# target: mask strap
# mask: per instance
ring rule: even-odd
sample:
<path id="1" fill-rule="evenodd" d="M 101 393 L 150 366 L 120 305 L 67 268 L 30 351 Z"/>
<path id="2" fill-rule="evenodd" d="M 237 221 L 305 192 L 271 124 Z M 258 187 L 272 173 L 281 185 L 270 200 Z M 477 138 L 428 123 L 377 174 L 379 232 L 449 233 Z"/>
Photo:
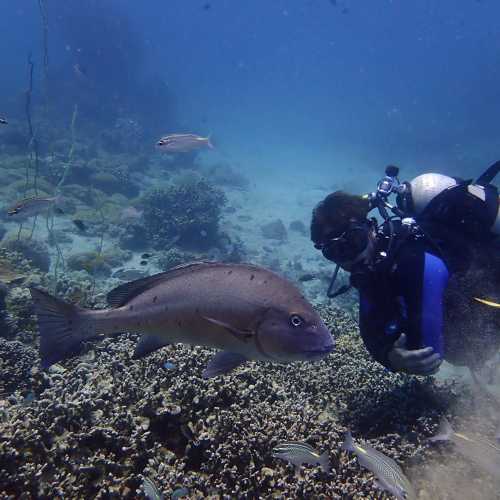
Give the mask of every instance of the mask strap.
<path id="1" fill-rule="evenodd" d="M 351 285 L 344 285 L 334 292 L 333 293 L 333 288 L 340 268 L 339 264 L 337 264 L 333 273 L 330 284 L 327 291 L 327 297 L 331 299 L 343 294 L 347 292 L 351 287 Z"/>

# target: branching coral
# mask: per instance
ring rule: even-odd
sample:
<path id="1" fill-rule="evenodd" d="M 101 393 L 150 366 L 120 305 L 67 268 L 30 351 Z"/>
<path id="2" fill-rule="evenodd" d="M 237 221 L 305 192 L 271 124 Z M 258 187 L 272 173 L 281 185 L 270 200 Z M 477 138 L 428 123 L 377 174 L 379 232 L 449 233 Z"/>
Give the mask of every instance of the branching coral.
<path id="1" fill-rule="evenodd" d="M 156 190 L 146 196 L 143 202 L 145 227 L 152 246 L 159 249 L 168 248 L 174 241 L 180 245 L 204 250 L 217 242 L 219 220 L 222 208 L 226 201 L 224 193 L 201 178 L 177 185 L 173 185 L 166 189 Z"/>

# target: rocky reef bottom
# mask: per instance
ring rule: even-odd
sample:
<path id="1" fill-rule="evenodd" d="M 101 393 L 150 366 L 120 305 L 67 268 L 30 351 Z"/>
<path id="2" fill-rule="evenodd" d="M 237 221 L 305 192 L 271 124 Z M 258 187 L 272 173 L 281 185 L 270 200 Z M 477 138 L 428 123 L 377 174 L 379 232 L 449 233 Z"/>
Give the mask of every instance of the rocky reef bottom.
<path id="1" fill-rule="evenodd" d="M 38 350 L 16 341 L 0 341 L 0 369 L 6 375 L 0 384 L 0 498 L 143 498 L 142 479 L 148 476 L 168 499 L 178 497 L 177 491 L 188 492 L 189 498 L 343 498 L 390 498 L 375 488 L 372 474 L 361 468 L 356 459 L 339 449 L 348 428 L 357 440 L 365 440 L 400 463 L 422 499 L 497 498 L 498 484 L 455 453 L 452 447 L 431 445 L 427 438 L 436 432 L 440 414 L 454 414 L 456 408 L 467 414 L 467 427 L 487 435 L 494 435 L 494 423 L 473 411 L 466 388 L 453 384 L 439 385 L 431 379 L 391 374 L 370 360 L 358 336 L 357 325 L 342 310 L 326 308 L 320 312 L 337 337 L 336 351 L 321 362 L 284 365 L 251 363 L 236 370 L 232 375 L 203 381 L 200 373 L 213 351 L 176 345 L 167 347 L 140 361 L 130 359 L 137 338 L 125 335 L 86 345 L 82 355 L 43 373 L 38 367 Z M 297 475 L 292 465 L 272 457 L 272 447 L 284 440 L 306 441 L 320 452 L 328 451 L 333 466 L 330 474 L 317 467 L 303 467 Z"/>

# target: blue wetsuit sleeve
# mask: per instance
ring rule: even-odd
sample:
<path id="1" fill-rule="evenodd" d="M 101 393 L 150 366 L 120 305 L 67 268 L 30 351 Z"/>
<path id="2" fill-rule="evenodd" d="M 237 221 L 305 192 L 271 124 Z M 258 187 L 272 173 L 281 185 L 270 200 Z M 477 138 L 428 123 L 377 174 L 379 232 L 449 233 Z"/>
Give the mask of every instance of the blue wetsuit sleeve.
<path id="1" fill-rule="evenodd" d="M 442 259 L 428 252 L 404 254 L 398 261 L 397 277 L 399 284 L 399 289 L 406 308 L 406 325 L 405 332 L 407 336 L 407 349 L 419 349 L 425 347 L 433 347 L 436 352 L 443 356 L 444 352 L 443 337 L 443 299 L 449 276 L 448 270 Z"/>
<path id="2" fill-rule="evenodd" d="M 387 317 L 386 318 L 384 301 L 372 296 L 366 292 L 360 291 L 359 296 L 359 324 L 361 336 L 365 346 L 373 358 L 384 366 L 390 369 L 387 357 L 388 352 L 392 347 L 394 339 L 385 333 Z"/>

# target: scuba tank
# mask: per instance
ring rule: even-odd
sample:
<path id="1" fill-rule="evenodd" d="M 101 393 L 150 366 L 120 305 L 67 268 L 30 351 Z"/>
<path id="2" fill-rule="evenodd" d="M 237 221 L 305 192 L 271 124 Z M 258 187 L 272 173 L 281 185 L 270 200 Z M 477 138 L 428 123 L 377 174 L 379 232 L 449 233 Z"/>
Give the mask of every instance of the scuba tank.
<path id="1" fill-rule="evenodd" d="M 404 184 L 405 188 L 397 193 L 397 206 L 405 213 L 421 222 L 425 221 L 444 224 L 451 229 L 472 237 L 486 239 L 500 235 L 500 207 L 498 189 L 491 182 L 500 170 L 500 160 L 486 170 L 475 182 L 435 173 L 429 173 L 423 174 Z"/>

